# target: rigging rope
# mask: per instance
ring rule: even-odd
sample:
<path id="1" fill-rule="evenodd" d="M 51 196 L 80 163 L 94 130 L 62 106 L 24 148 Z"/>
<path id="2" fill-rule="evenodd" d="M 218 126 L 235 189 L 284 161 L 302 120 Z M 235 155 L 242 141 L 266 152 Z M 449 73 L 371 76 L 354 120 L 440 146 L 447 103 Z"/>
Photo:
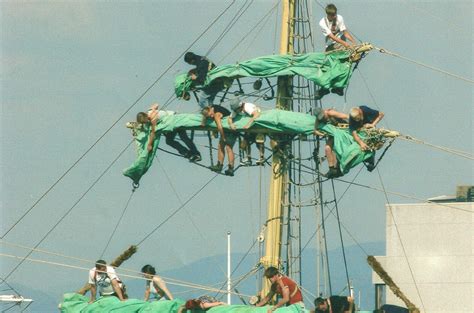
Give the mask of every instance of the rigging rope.
<path id="1" fill-rule="evenodd" d="M 381 110 L 368 84 L 366 80 L 359 67 L 357 67 L 357 71 L 362 79 L 363 82 L 368 92 L 370 97 L 372 100 L 376 108 L 380 111 L 382 111 Z M 382 122 L 385 126 L 386 123 L 388 129 L 389 128 L 390 128 L 389 124 L 387 123 L 386 119 L 383 119 Z"/>
<path id="2" fill-rule="evenodd" d="M 425 311 L 425 308 L 423 300 L 417 283 L 415 279 L 413 270 L 408 258 L 404 244 L 401 237 L 400 231 L 399 229 L 392 210 L 392 206 L 390 204 L 387 193 L 385 191 L 385 187 L 379 170 L 377 168 L 377 171 L 381 185 L 384 191 L 385 198 L 389 209 L 390 214 L 392 218 L 398 238 L 399 241 L 402 248 L 403 253 L 405 260 L 407 263 L 415 288 L 417 292 L 418 298 L 420 299 L 423 311 Z"/>
<path id="3" fill-rule="evenodd" d="M 183 202 L 181 198 L 178 194 L 176 189 L 171 181 L 171 179 L 166 171 L 164 166 L 161 163 L 157 157 L 158 163 L 159 164 L 166 177 L 169 184 L 180 204 L 182 206 Z M 188 218 L 195 229 L 201 237 L 205 243 L 210 243 L 210 241 L 204 235 L 194 221 L 191 216 L 188 210 L 184 209 L 185 213 L 187 214 Z M 220 264 L 216 262 L 215 263 L 215 264 L 221 271 L 224 275 L 226 274 L 224 270 Z M 215 247 L 211 247 L 214 251 L 216 247 L 214 246 Z"/>
<path id="4" fill-rule="evenodd" d="M 20 295 L 6 280 L 1 277 L 0 276 L 1 283 L 0 281 L 0 285 L 4 283 L 5 284 L 6 284 L 9 289 L 1 290 L 0 292 L 6 291 L 8 290 L 12 290 L 17 296 L 21 296 Z"/>
<path id="5" fill-rule="evenodd" d="M 206 52 L 205 56 L 208 56 L 214 49 L 222 40 L 228 32 L 232 29 L 235 24 L 240 18 L 248 9 L 252 4 L 254 0 L 251 0 L 249 4 L 247 5 L 248 0 L 245 0 L 244 4 L 242 5 L 230 20 L 226 27 L 224 28 L 222 32 L 210 47 L 208 51 Z M 245 8 L 243 7 L 248 6 Z"/>
<path id="6" fill-rule="evenodd" d="M 261 267 L 260 264 L 257 264 L 257 265 L 245 274 L 238 278 L 233 277 L 231 280 L 234 281 L 232 285 L 232 288 L 235 290 L 240 284 L 242 282 L 257 272 L 260 268 Z M 227 280 L 226 280 L 219 289 L 219 291 L 217 291 L 215 296 L 216 296 L 221 293 L 227 293 L 227 291 L 223 292 L 222 290 L 227 284 Z M 235 272 L 237 268 L 235 268 L 232 272 L 231 276 L 234 272 Z M 242 258 L 241 262 L 243 260 Z"/>
<path id="7" fill-rule="evenodd" d="M 91 269 L 79 266 L 71 265 L 62 263 L 49 261 L 27 257 L 23 257 L 4 253 L 0 253 L 0 256 L 5 257 L 16 259 L 21 259 L 26 260 L 32 262 L 45 264 L 75 269 L 88 271 Z M 218 291 L 217 288 L 208 287 L 203 285 L 199 285 L 191 283 L 176 282 L 168 278 L 166 283 L 170 285 L 180 286 L 203 290 L 211 292 Z M 121 273 L 120 276 L 134 279 L 145 280 L 149 280 L 141 276 L 125 274 Z M 244 294 L 231 292 L 231 294 L 238 295 L 250 298 L 252 296 Z"/>
<path id="8" fill-rule="evenodd" d="M 0 237 L 0 239 L 4 239 L 6 235 L 11 232 L 22 219 L 31 212 L 32 209 L 36 207 L 41 200 L 66 176 L 90 151 L 94 148 L 97 143 L 101 141 L 110 130 L 133 108 L 162 78 L 179 60 L 181 60 L 187 50 L 193 46 L 208 30 L 212 27 L 235 2 L 235 0 L 233 0 L 211 23 L 185 50 L 185 52 L 182 52 L 149 87 L 128 107 L 126 111 L 122 114 L 113 122 L 111 126 L 104 131 L 99 137 L 77 160 L 54 182 L 26 212 Z"/>
<path id="9" fill-rule="evenodd" d="M 387 145 L 382 153 L 378 159 L 375 163 L 376 164 L 366 164 L 364 161 L 364 163 L 369 171 L 370 172 L 372 172 L 378 165 L 383 158 L 386 153 L 391 146 L 395 140 L 397 138 L 392 138 L 389 142 L 389 144 Z M 375 155 L 374 156 L 375 158 Z"/>
<path id="10" fill-rule="evenodd" d="M 422 9 L 414 5 L 413 4 L 414 1 L 413 1 L 407 0 L 409 1 L 403 1 L 405 5 L 407 5 L 415 9 L 439 20 L 440 21 L 444 22 L 443 23 L 442 25 L 448 25 L 452 26 L 458 30 L 455 31 L 461 33 L 465 31 L 465 28 L 461 27 L 461 26 L 454 23 L 453 24 L 453 19 L 445 19 L 438 16 L 432 13 L 427 10 Z"/>
<path id="11" fill-rule="evenodd" d="M 326 256 L 326 260 L 327 272 L 329 289 L 329 293 L 332 294 L 332 285 L 329 266 L 329 259 L 327 246 L 327 242 L 325 224 L 324 207 L 323 203 L 322 190 L 323 192 L 322 183 L 322 176 L 319 172 L 319 167 L 317 167 L 318 171 L 318 178 L 319 192 L 319 196 L 321 215 L 321 221 L 323 237 L 324 245 L 324 249 Z"/>
<path id="12" fill-rule="evenodd" d="M 386 192 L 386 193 L 410 199 L 419 201 L 425 203 L 430 203 L 445 207 L 451 209 L 468 212 L 469 213 L 474 213 L 474 211 L 466 209 L 464 209 L 452 206 L 442 203 L 423 199 L 408 195 L 396 192 L 387 191 L 382 189 L 366 185 L 346 181 L 339 178 L 334 178 L 338 181 L 365 188 L 370 189 L 381 192 Z"/>
<path id="13" fill-rule="evenodd" d="M 308 290 L 302 286 L 300 285 L 297 286 L 300 288 L 301 288 L 301 290 L 307 294 L 309 294 L 312 298 L 316 299 L 318 297 L 312 293 Z"/>
<path id="14" fill-rule="evenodd" d="M 72 211 L 76 206 L 86 195 L 100 180 L 108 171 L 122 155 L 130 146 L 133 142 L 133 139 L 127 145 L 111 163 L 107 167 L 98 177 L 92 184 L 79 198 L 73 205 L 56 223 L 42 238 L 34 247 L 36 249 L 49 235 Z M 21 260 L 20 263 L 15 266 L 4 279 L 8 279 L 23 263 L 26 258 L 30 256 L 34 252 L 31 249 L 25 257 L 25 259 Z"/>
<path id="15" fill-rule="evenodd" d="M 321 224 L 319 224 L 317 229 L 315 230 L 301 250 L 300 255 L 304 251 L 309 244 L 316 235 L 321 228 Z M 361 172 L 363 168 L 361 166 L 359 171 L 353 179 L 352 181 L 341 196 L 337 201 L 338 202 L 340 202 L 347 192 L 351 186 L 352 184 Z M 333 211 L 335 208 L 335 206 L 333 206 L 333 207 L 328 214 L 324 217 L 322 218 L 326 219 L 330 216 L 328 215 L 334 212 Z M 361 247 L 357 241 L 355 241 L 364 252 L 367 256 L 369 254 L 364 250 L 362 246 Z"/>
<path id="16" fill-rule="evenodd" d="M 46 254 L 53 255 L 69 259 L 92 264 L 95 264 L 95 261 L 76 257 L 66 255 L 62 254 L 41 249 L 34 248 L 18 244 L 7 242 L 6 242 L 2 240 L 0 244 L 6 245 L 23 249 L 31 250 L 32 251 Z M 139 271 L 134 270 L 126 268 L 121 266 L 120 269 L 121 271 L 126 272 L 133 273 L 138 275 L 142 275 L 143 274 Z M 167 277 L 161 275 L 159 276 L 163 278 L 167 281 L 186 282 L 184 281 Z M 196 284 L 192 284 L 199 287 L 203 285 Z M 220 282 L 213 285 L 217 285 L 216 286 L 221 284 Z"/>
<path id="17" fill-rule="evenodd" d="M 128 207 L 133 195 L 135 191 L 135 189 L 132 189 L 131 193 L 122 212 L 122 213 L 115 226 L 113 231 L 110 236 L 101 254 L 100 259 L 102 259 L 105 253 L 108 248 L 111 241 L 118 227 L 121 222 Z"/>
<path id="18" fill-rule="evenodd" d="M 253 44 L 257 37 L 261 32 L 270 19 L 271 15 L 272 12 L 277 8 L 278 4 L 277 2 L 266 14 L 266 15 L 262 17 L 258 23 L 253 27 L 250 30 L 245 36 L 239 43 L 245 39 L 250 33 L 256 29 L 259 24 L 263 22 L 263 23 L 260 27 L 255 33 L 255 35 L 252 40 L 248 43 L 246 48 L 244 49 L 243 50 L 239 57 L 239 60 L 242 59 L 245 54 L 248 50 Z M 231 53 L 236 47 L 237 49 L 238 45 L 235 45 L 232 49 Z"/>
<path id="19" fill-rule="evenodd" d="M 413 137 L 412 136 L 400 134 L 400 136 L 396 138 L 402 139 L 407 141 L 411 141 L 416 143 L 425 145 L 450 153 L 472 160 L 474 160 L 474 155 L 470 154 L 470 153 L 454 149 L 441 146 L 429 143 Z"/>
<path id="20" fill-rule="evenodd" d="M 331 180 L 332 188 L 335 201 L 335 204 L 334 204 L 336 212 L 336 216 L 338 225 L 339 234 L 341 242 L 342 252 L 345 270 L 347 282 L 347 287 L 350 291 L 350 282 L 348 270 L 346 255 L 345 250 L 344 242 L 341 229 L 341 223 L 339 215 L 338 201 L 336 199 L 336 194 L 333 180 Z"/>
<path id="21" fill-rule="evenodd" d="M 426 64 L 420 62 L 403 56 L 394 52 L 389 51 L 383 48 L 379 48 L 374 46 L 374 50 L 375 49 L 384 54 L 390 55 L 396 57 L 423 67 L 439 72 L 458 79 L 469 83 L 474 84 L 474 80 L 463 77 L 446 71 Z"/>
<path id="22" fill-rule="evenodd" d="M 216 174 L 200 188 L 187 200 L 164 220 L 148 234 L 140 241 L 135 245 L 139 246 L 146 240 L 155 232 L 168 221 L 182 209 L 195 197 L 206 187 L 220 174 Z"/>

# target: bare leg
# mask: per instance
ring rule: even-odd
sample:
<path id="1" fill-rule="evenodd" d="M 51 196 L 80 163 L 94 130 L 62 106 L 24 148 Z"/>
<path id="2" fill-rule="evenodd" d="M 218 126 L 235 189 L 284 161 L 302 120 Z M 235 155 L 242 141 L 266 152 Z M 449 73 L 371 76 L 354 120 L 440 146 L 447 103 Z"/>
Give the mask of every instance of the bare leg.
<path id="1" fill-rule="evenodd" d="M 223 164 L 225 155 L 224 146 L 226 145 L 221 141 L 219 141 L 218 148 L 218 158 L 217 156 L 218 162 L 219 164 Z"/>
<path id="2" fill-rule="evenodd" d="M 334 139 L 331 137 L 329 137 L 326 143 L 325 148 L 325 154 L 327 158 L 329 167 L 336 167 L 337 160 L 332 148 L 334 143 Z"/>
<path id="3" fill-rule="evenodd" d="M 233 150 L 231 146 L 229 145 L 225 145 L 225 148 L 227 152 L 228 156 L 229 167 L 234 167 L 234 159 L 235 159 Z"/>
<path id="4" fill-rule="evenodd" d="M 258 143 L 257 142 L 257 146 L 259 150 L 260 154 L 260 158 L 264 158 L 264 151 L 265 147 L 264 144 Z"/>

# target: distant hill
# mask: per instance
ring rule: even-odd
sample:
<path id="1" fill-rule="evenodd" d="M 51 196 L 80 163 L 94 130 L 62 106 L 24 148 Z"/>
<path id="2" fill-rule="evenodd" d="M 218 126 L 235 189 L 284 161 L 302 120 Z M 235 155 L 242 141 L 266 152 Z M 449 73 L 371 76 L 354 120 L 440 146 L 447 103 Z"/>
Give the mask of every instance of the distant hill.
<path id="1" fill-rule="evenodd" d="M 224 283 L 226 266 L 226 254 L 200 259 L 200 260 L 173 270 L 159 273 L 165 277 L 170 277 L 203 285 L 211 285 L 219 281 Z M 349 275 L 355 290 L 356 300 L 359 304 L 358 296 L 360 290 L 360 303 L 362 308 L 373 309 L 374 303 L 374 287 L 371 280 L 371 270 L 366 261 L 366 255 L 359 246 L 350 246 L 345 249 Z M 333 294 L 338 294 L 345 288 L 347 280 L 341 250 L 332 250 L 329 254 L 332 286 Z M 302 286 L 316 296 L 316 283 L 315 262 L 317 254 L 314 249 L 308 249 L 303 253 L 302 270 Z M 233 276 L 238 277 L 244 275 L 255 266 L 258 257 L 254 254 L 249 254 Z M 253 277 L 238 285 L 239 292 L 247 295 L 256 294 L 257 280 Z M 169 285 L 169 289 L 181 298 L 190 298 L 204 294 L 215 294 L 199 290 L 183 294 L 180 293 L 190 289 Z M 373 255 L 383 255 L 385 251 L 384 242 L 375 242 L 361 245 L 365 251 Z M 135 282 L 129 284 L 129 289 L 138 290 L 137 297 L 141 297 L 143 292 L 143 282 Z M 232 269 L 236 266 L 244 254 L 232 254 Z M 305 294 L 307 305 L 313 304 L 313 300 Z M 237 297 L 232 297 L 233 303 L 241 303 Z M 346 290 L 341 294 L 347 294 Z M 216 276 L 221 278 L 216 280 Z"/>
<path id="2" fill-rule="evenodd" d="M 217 282 L 224 282 L 226 265 L 226 255 L 218 255 L 201 259 L 197 261 L 175 269 L 159 273 L 163 276 L 204 285 L 213 285 Z M 366 255 L 359 246 L 350 246 L 345 248 L 348 266 L 349 276 L 355 289 L 356 302 L 361 304 L 362 309 L 373 309 L 374 303 L 374 288 L 371 282 L 371 270 L 365 261 Z M 43 290 L 35 290 L 26 286 L 13 284 L 14 288 L 22 292 L 23 296 L 36 300 L 25 312 L 45 313 L 57 311 L 57 307 L 62 295 L 48 293 L 47 289 Z M 346 283 L 346 277 L 342 255 L 340 250 L 332 250 L 329 254 L 332 286 L 333 294 L 338 294 L 343 290 L 342 294 L 347 294 L 347 290 L 344 290 Z M 315 249 L 308 249 L 303 253 L 302 266 L 303 277 L 302 282 L 303 287 L 316 296 L 316 259 L 317 255 Z M 190 298 L 204 294 L 216 295 L 202 290 L 193 290 L 168 283 L 169 288 L 175 296 L 184 299 Z M 131 298 L 143 298 L 144 282 L 140 280 L 130 280 L 124 279 Z M 240 265 L 234 276 L 238 277 L 245 274 L 255 266 L 258 257 L 254 254 L 249 254 Z M 242 294 L 251 295 L 256 294 L 256 288 L 260 280 L 253 276 L 239 285 L 238 289 Z M 383 255 L 385 248 L 383 242 L 361 244 L 365 251 L 374 255 Z M 245 254 L 237 253 L 232 255 L 232 267 L 234 268 Z M 304 294 L 306 304 L 312 306 L 313 298 L 307 294 Z M 232 299 L 233 303 L 241 303 L 240 299 L 234 296 Z M 20 312 L 13 309 L 8 312 Z M 360 290 L 360 299 L 358 298 Z"/>

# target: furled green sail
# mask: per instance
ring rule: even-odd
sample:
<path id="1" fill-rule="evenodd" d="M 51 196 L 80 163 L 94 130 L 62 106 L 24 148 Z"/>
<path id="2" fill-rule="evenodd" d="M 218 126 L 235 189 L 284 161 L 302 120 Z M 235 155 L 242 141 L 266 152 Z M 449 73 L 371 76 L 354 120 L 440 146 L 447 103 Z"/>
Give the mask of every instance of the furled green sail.
<path id="1" fill-rule="evenodd" d="M 89 298 L 75 293 L 71 293 L 63 295 L 63 300 L 60 304 L 60 311 L 63 313 L 90 313 L 94 312 L 109 313 L 135 313 L 177 313 L 180 306 L 184 304 L 184 301 L 179 299 L 148 302 L 136 299 L 130 299 L 123 302 L 115 297 L 101 297 L 91 304 L 88 303 Z M 268 313 L 269 306 L 259 307 L 240 305 L 223 305 L 203 311 L 194 310 L 193 313 L 203 312 L 212 313 Z M 298 305 L 293 305 L 280 308 L 274 312 L 281 313 L 308 313 L 308 310 L 304 310 Z M 182 311 L 185 313 L 191 311 Z"/>
<path id="2" fill-rule="evenodd" d="M 160 133 L 172 131 L 179 128 L 186 129 L 203 129 L 201 126 L 202 115 L 198 114 L 173 114 L 175 115 L 165 116 L 156 126 L 157 139 L 154 144 L 151 152 L 147 151 L 148 138 L 150 130 L 147 126 L 137 132 L 136 138 L 137 152 L 137 158 L 133 164 L 123 172 L 125 176 L 129 177 L 137 184 L 151 166 L 157 150 Z M 314 127 L 315 117 L 311 115 L 302 113 L 275 109 L 262 112 L 259 118 L 255 120 L 251 127 L 247 130 L 242 129 L 251 118 L 241 115 L 238 116 L 233 120 L 238 132 L 247 131 L 251 131 L 269 134 L 283 134 L 296 135 L 300 134 L 309 135 L 313 133 Z M 361 151 L 360 147 L 354 139 L 347 129 L 340 129 L 332 125 L 323 123 L 318 126 L 318 129 L 334 137 L 334 150 L 339 163 L 340 168 L 343 173 L 347 173 L 350 169 L 373 156 L 374 152 L 366 151 Z M 212 120 L 208 120 L 205 129 L 216 129 L 216 125 Z M 222 122 L 224 129 L 230 129 L 226 118 Z M 364 139 L 364 132 L 359 132 L 360 137 Z"/>
<path id="3" fill-rule="evenodd" d="M 298 55 L 276 55 L 264 56 L 240 62 L 233 64 L 218 66 L 208 72 L 206 80 L 202 87 L 209 86 L 214 80 L 219 79 L 223 80 L 244 77 L 270 77 L 292 75 L 299 75 L 313 82 L 322 87 L 327 89 L 339 87 L 346 87 L 352 73 L 352 64 L 349 59 L 351 51 L 340 51 L 327 54 L 323 52 L 302 54 Z M 184 93 L 191 89 L 191 80 L 186 73 L 176 76 L 175 83 L 175 93 L 178 98 L 182 97 Z"/>

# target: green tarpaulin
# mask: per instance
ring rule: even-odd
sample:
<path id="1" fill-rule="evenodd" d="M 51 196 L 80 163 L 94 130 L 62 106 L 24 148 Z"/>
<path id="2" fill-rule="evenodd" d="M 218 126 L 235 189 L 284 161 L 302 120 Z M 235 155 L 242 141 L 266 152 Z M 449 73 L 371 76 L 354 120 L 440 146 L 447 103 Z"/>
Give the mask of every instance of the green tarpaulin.
<path id="1" fill-rule="evenodd" d="M 122 302 L 117 297 L 101 297 L 91 304 L 88 303 L 89 297 L 73 293 L 68 293 L 63 296 L 63 300 L 60 304 L 60 311 L 64 313 L 90 313 L 94 312 L 109 313 L 135 313 L 133 312 L 142 313 L 148 312 L 163 313 L 177 313 L 179 308 L 185 302 L 181 299 L 147 302 L 136 299 L 131 299 Z M 194 310 L 193 313 L 201 312 L 214 313 L 267 313 L 269 306 L 259 307 L 240 305 L 224 305 L 209 309 L 206 311 L 198 311 Z M 274 312 L 281 313 L 308 313 L 308 310 L 304 310 L 298 305 L 293 305 L 280 308 Z"/>
<path id="2" fill-rule="evenodd" d="M 268 134 L 271 133 L 278 134 L 304 134 L 309 135 L 313 133 L 315 119 L 312 115 L 289 111 L 279 110 L 273 110 L 263 111 L 250 128 L 251 131 L 257 131 Z M 319 129 L 329 134 L 334 137 L 334 149 L 342 172 L 347 173 L 350 169 L 371 157 L 374 152 L 363 152 L 353 138 L 347 129 L 340 129 L 331 125 L 320 124 Z M 145 128 L 141 131 L 139 131 L 136 137 L 137 151 L 138 156 L 134 163 L 128 168 L 124 170 L 124 175 L 129 177 L 137 184 L 141 178 L 151 166 L 158 146 L 158 140 L 155 141 L 153 149 L 150 153 L 147 150 L 149 128 Z M 178 128 L 191 129 L 201 129 L 202 114 L 176 114 L 164 117 L 156 127 L 157 138 L 159 138 L 159 133 L 172 131 Z M 243 131 L 243 127 L 249 122 L 249 117 L 239 115 L 234 119 L 234 123 L 238 131 Z M 207 128 L 216 129 L 216 125 L 212 120 L 208 120 Z M 229 129 L 227 119 L 223 119 L 223 124 L 224 129 Z M 360 133 L 361 138 L 364 139 L 364 134 Z"/>
<path id="3" fill-rule="evenodd" d="M 336 87 L 346 87 L 352 72 L 352 64 L 349 60 L 350 52 L 344 51 L 327 54 L 323 53 L 312 53 L 297 55 L 278 55 L 264 56 L 240 62 L 233 64 L 218 66 L 209 71 L 203 87 L 208 86 L 216 79 L 230 79 L 244 77 L 270 77 L 292 75 L 300 75 L 322 87 L 328 89 Z M 175 83 L 175 92 L 178 98 L 191 89 L 191 81 L 186 73 L 176 76 Z"/>

